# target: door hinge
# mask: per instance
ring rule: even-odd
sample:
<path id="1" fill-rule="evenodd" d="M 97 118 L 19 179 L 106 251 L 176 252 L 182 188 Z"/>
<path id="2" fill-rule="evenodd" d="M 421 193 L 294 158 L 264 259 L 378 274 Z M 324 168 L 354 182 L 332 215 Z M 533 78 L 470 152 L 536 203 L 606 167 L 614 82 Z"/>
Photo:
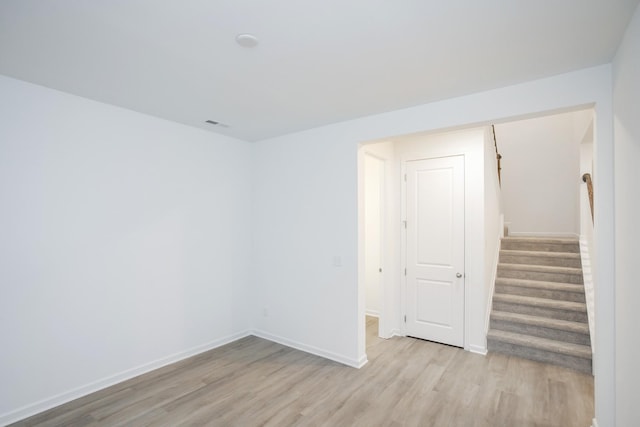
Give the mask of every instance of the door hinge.
<path id="1" fill-rule="evenodd" d="M 406 277 L 407 273 L 407 268 L 404 268 L 404 274 Z"/>
<path id="2" fill-rule="evenodd" d="M 407 230 L 407 220 L 403 220 L 405 230 L 406 228 Z"/>
<path id="3" fill-rule="evenodd" d="M 404 322 L 405 324 L 407 320 L 407 316 L 405 315 L 404 315 Z"/>
<path id="4" fill-rule="evenodd" d="M 407 179 L 407 174 L 404 174 L 404 180 L 406 183 Z"/>

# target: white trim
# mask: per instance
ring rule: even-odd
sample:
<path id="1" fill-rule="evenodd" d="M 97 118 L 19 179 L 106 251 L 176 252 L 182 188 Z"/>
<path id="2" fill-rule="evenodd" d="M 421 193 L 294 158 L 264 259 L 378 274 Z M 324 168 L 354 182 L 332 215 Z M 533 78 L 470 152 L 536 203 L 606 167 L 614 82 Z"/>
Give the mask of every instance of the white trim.
<path id="1" fill-rule="evenodd" d="M 487 346 L 470 345 L 468 351 L 472 353 L 479 354 L 484 356 L 486 355 L 488 351 L 486 347 Z"/>
<path id="2" fill-rule="evenodd" d="M 7 413 L 0 415 L 0 425 L 7 425 L 12 423 L 29 417 L 87 395 L 122 382 L 193 356 L 216 348 L 230 343 L 251 335 L 250 331 L 243 331 L 194 347 L 121 372 L 53 396 L 22 407 Z"/>
<path id="3" fill-rule="evenodd" d="M 359 359 L 354 359 L 318 348 L 313 346 L 295 341 L 266 332 L 265 331 L 255 330 L 252 334 L 257 337 L 261 338 L 289 347 L 334 361 L 351 367 L 358 368 L 358 369 L 365 365 L 368 361 L 366 354 Z"/>
<path id="4" fill-rule="evenodd" d="M 497 270 L 498 266 L 501 247 L 501 237 L 503 234 L 502 227 L 500 227 L 498 239 L 498 244 L 496 248 L 496 252 L 494 254 L 494 261 L 492 267 L 492 274 L 488 296 L 488 303 L 486 304 L 485 323 L 485 336 L 487 335 L 489 330 L 490 324 L 490 316 L 492 309 L 492 305 L 495 288 L 495 283 L 497 276 Z"/>
<path id="5" fill-rule="evenodd" d="M 595 352 L 595 337 L 594 333 L 595 325 L 595 286 L 593 278 L 592 267 L 587 239 L 581 236 L 579 241 L 584 288 L 587 310 L 592 352 Z"/>
<path id="6" fill-rule="evenodd" d="M 360 358 L 354 366 L 348 365 L 347 366 L 353 367 L 359 369 L 366 365 L 368 363 L 368 359 L 366 355 L 366 354 Z"/>
<path id="7" fill-rule="evenodd" d="M 400 310 L 400 325 L 399 336 L 407 336 L 406 319 L 407 278 L 406 274 L 407 262 L 407 231 L 406 227 L 407 213 L 406 205 L 407 193 L 407 184 L 405 178 L 407 171 L 407 159 L 403 157 L 399 160 L 400 178 L 399 176 L 400 190 L 400 216 L 397 225 L 400 229 L 400 268 L 398 272 L 400 276 L 399 282 L 400 284 L 400 298 L 399 302 Z"/>
<path id="8" fill-rule="evenodd" d="M 592 374 L 595 374 L 595 292 L 595 286 L 592 268 L 592 264 L 589 249 L 589 244 L 588 239 L 584 236 L 580 236 L 579 245 L 580 249 L 582 273 L 583 273 L 583 289 L 585 294 L 590 338 L 592 354 Z"/>
<path id="9" fill-rule="evenodd" d="M 365 311 L 365 315 L 368 316 L 373 317 L 380 318 L 380 311 L 368 309 Z"/>
<path id="10" fill-rule="evenodd" d="M 391 338 L 395 336 L 402 337 L 404 337 L 404 335 L 402 335 L 402 333 L 400 329 L 392 329 L 389 338 Z"/>
<path id="11" fill-rule="evenodd" d="M 593 418 L 592 422 L 592 426 L 590 427 L 598 427 L 598 423 L 596 418 Z"/>
<path id="12" fill-rule="evenodd" d="M 579 235 L 577 233 L 561 232 L 521 232 L 509 231 L 509 237 L 538 237 L 545 238 L 543 237 L 554 238 L 579 238 Z"/>

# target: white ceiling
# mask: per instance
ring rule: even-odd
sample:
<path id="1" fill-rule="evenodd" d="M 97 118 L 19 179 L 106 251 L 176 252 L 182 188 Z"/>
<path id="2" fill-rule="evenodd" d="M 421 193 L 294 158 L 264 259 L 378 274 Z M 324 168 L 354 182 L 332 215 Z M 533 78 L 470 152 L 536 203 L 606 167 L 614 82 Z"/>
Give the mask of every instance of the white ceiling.
<path id="1" fill-rule="evenodd" d="M 0 5 L 0 74 L 17 78 L 144 113 L 252 141 L 358 117 L 403 108 L 610 62 L 638 0 L 285 0 L 1 0 Z M 236 45 L 235 35 L 248 32 L 257 36 L 261 43 L 252 50 Z M 205 124 L 209 118 L 227 124 L 228 128 Z"/>

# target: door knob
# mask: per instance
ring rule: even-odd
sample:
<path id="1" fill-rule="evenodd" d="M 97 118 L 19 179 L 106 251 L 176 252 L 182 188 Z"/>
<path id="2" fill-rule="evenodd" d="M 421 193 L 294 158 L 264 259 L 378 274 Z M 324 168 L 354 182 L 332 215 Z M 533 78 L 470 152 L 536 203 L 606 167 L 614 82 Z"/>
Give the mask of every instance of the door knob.
<path id="1" fill-rule="evenodd" d="M 457 274 L 456 272 L 456 277 L 459 278 L 463 277 L 462 276 L 462 274 L 458 272 Z"/>

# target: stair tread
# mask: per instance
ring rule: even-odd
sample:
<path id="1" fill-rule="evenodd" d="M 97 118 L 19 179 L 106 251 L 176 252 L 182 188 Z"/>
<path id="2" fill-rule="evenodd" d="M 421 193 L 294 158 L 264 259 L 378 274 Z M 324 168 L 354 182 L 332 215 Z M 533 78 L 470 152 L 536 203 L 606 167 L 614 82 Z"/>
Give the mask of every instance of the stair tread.
<path id="1" fill-rule="evenodd" d="M 507 237 L 502 239 L 501 248 L 505 250 L 526 251 L 539 251 L 551 253 L 557 252 L 566 253 L 579 253 L 580 251 L 579 241 L 574 238 L 539 237 L 538 237 Z"/>
<path id="2" fill-rule="evenodd" d="M 577 259 L 581 257 L 579 253 L 571 252 L 560 252 L 538 251 L 527 250 L 507 249 L 501 249 L 499 254 L 524 256 L 541 257 L 568 258 Z"/>
<path id="3" fill-rule="evenodd" d="M 537 326 L 578 333 L 589 334 L 589 329 L 588 324 L 574 321 L 556 319 L 545 317 L 523 314 L 510 312 L 498 311 L 494 310 L 491 314 L 492 319 Z"/>
<path id="4" fill-rule="evenodd" d="M 524 264 L 502 263 L 498 263 L 498 269 L 519 270 L 539 272 L 558 273 L 582 275 L 582 268 L 570 267 L 550 266 L 544 265 Z"/>
<path id="5" fill-rule="evenodd" d="M 496 285 L 514 286 L 521 287 L 527 287 L 541 289 L 564 291 L 571 292 L 580 293 L 584 292 L 583 285 L 559 282 L 542 281 L 526 279 L 508 278 L 502 278 L 500 277 L 495 280 Z"/>
<path id="6" fill-rule="evenodd" d="M 518 241 L 527 242 L 554 243 L 579 243 L 579 239 L 570 237 L 550 237 L 518 236 L 506 236 L 501 240 L 509 242 L 520 242 Z"/>
<path id="7" fill-rule="evenodd" d="M 498 330 L 493 329 L 488 332 L 487 338 L 508 343 L 552 352 L 587 359 L 591 359 L 592 356 L 591 347 L 586 345 L 568 343 L 550 339 Z"/>
<path id="8" fill-rule="evenodd" d="M 544 298 L 525 296 L 500 293 L 496 292 L 494 296 L 494 301 L 516 304 L 549 308 L 571 311 L 582 312 L 587 312 L 586 304 L 582 302 L 564 301 L 555 300 Z"/>

